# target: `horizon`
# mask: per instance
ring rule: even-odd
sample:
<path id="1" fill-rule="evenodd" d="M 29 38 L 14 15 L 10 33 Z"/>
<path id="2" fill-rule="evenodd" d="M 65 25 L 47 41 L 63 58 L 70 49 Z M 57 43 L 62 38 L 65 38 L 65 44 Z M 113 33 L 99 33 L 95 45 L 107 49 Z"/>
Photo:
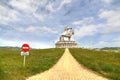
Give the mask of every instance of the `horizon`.
<path id="1" fill-rule="evenodd" d="M 0 46 L 9 46 L 14 47 L 16 46 L 21 47 L 23 43 L 27 43 L 33 48 L 39 48 L 43 49 L 48 48 L 53 48 L 55 47 L 55 43 L 59 40 L 59 35 L 63 32 L 66 25 L 67 25 L 73 29 L 75 33 L 72 37 L 72 40 L 74 40 L 78 43 L 78 47 L 90 48 L 94 48 L 115 47 L 120 47 L 120 23 L 119 25 L 120 19 L 120 0 L 92 0 L 94 1 L 86 0 L 59 0 L 61 1 L 55 0 L 27 0 L 1 0 L 0 3 L 0 33 Z"/>
<path id="2" fill-rule="evenodd" d="M 120 48 L 120 47 L 107 47 L 95 48 L 90 48 L 80 47 L 76 47 L 78 48 L 91 49 L 98 49 L 111 48 Z M 0 48 L 20 48 L 21 50 L 21 46 L 0 46 Z M 43 48 L 36 48 L 30 47 L 30 49 L 52 49 L 57 47 L 55 47 Z"/>

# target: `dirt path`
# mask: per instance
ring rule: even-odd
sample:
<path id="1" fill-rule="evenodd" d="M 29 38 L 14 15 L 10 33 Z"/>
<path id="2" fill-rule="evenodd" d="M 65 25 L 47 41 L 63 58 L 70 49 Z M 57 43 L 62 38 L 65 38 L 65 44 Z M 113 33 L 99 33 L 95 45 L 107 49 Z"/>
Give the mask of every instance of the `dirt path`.
<path id="1" fill-rule="evenodd" d="M 87 69 L 82 66 L 73 58 L 68 49 L 65 49 L 65 51 L 63 55 L 55 65 L 50 69 L 42 73 L 32 76 L 26 79 L 29 80 L 109 80 L 107 79 L 106 79 L 94 73 L 94 72 Z"/>

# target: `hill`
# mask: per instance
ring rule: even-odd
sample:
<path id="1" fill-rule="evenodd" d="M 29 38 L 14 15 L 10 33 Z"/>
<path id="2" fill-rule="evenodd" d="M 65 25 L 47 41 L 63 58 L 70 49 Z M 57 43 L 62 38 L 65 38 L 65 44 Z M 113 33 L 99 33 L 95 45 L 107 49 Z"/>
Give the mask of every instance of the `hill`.
<path id="1" fill-rule="evenodd" d="M 26 65 L 27 66 L 23 67 L 23 56 L 20 55 L 20 53 L 21 51 L 17 49 L 5 48 L 0 48 L 0 80 L 25 80 L 26 77 L 36 74 L 40 72 L 42 72 L 48 69 L 54 65 L 62 55 L 64 51 L 64 49 L 34 49 L 30 50 L 30 55 L 26 57 Z"/>
<path id="2" fill-rule="evenodd" d="M 0 80 L 25 80 L 26 77 L 36 74 L 40 72 L 42 72 L 49 69 L 50 68 L 55 64 L 62 55 L 64 51 L 64 49 L 34 49 L 30 50 L 30 55 L 26 57 L 26 65 L 27 66 L 23 67 L 23 56 L 20 55 L 20 53 L 21 51 L 17 49 L 5 48 L 0 48 Z M 75 57 L 78 62 L 88 68 L 98 73 L 103 76 L 108 78 L 112 80 L 120 80 L 120 52 L 115 53 L 117 52 L 106 51 L 108 52 L 102 51 L 90 50 L 86 49 L 74 48 L 75 49 L 70 49 L 71 54 Z"/>
<path id="3" fill-rule="evenodd" d="M 4 48 L 9 49 L 13 49 L 20 50 L 22 48 L 15 46 L 17 47 L 7 46 L 0 46 L 0 49 L 6 49 Z"/>
<path id="4" fill-rule="evenodd" d="M 120 47 L 103 47 L 105 48 L 101 48 L 101 50 L 120 50 Z"/>
<path id="5" fill-rule="evenodd" d="M 96 72 L 102 75 L 103 76 L 108 78 L 112 80 L 120 80 L 120 52 L 115 53 L 117 52 L 106 51 L 108 52 L 103 51 L 99 51 L 93 50 L 83 49 L 77 48 L 75 49 L 70 49 L 70 51 L 75 58 L 76 58 L 79 63 Z"/>

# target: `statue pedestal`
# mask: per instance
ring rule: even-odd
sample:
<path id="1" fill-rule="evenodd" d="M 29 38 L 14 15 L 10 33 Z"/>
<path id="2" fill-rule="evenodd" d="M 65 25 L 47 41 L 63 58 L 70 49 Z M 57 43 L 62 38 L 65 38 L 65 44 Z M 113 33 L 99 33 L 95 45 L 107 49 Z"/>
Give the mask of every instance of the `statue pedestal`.
<path id="1" fill-rule="evenodd" d="M 74 42 L 76 41 L 59 41 L 55 44 L 56 46 L 56 48 L 77 48 L 77 43 Z"/>

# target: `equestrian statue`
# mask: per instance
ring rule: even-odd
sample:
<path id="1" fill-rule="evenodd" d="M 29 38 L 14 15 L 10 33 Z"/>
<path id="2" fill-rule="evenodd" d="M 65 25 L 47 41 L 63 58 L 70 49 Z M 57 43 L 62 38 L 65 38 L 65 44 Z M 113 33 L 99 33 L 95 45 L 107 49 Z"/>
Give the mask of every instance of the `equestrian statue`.
<path id="1" fill-rule="evenodd" d="M 65 38 L 68 38 L 68 41 L 70 41 L 72 35 L 74 35 L 74 31 L 71 29 L 73 28 L 71 28 L 67 26 L 66 25 L 65 30 L 61 35 L 60 33 L 60 41 L 65 41 L 64 37 Z"/>

